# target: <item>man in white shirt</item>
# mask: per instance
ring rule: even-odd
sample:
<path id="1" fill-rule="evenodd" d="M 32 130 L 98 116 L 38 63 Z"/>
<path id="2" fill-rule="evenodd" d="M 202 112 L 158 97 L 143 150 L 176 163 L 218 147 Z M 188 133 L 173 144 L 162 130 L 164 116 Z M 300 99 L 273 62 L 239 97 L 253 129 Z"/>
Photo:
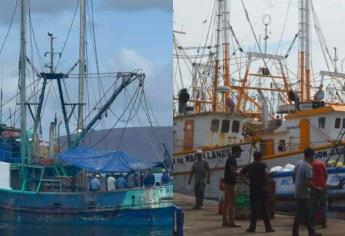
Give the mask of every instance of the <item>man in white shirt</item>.
<path id="1" fill-rule="evenodd" d="M 111 174 L 107 179 L 107 187 L 108 191 L 114 191 L 116 190 L 116 186 L 115 184 L 116 180 L 113 174 Z"/>

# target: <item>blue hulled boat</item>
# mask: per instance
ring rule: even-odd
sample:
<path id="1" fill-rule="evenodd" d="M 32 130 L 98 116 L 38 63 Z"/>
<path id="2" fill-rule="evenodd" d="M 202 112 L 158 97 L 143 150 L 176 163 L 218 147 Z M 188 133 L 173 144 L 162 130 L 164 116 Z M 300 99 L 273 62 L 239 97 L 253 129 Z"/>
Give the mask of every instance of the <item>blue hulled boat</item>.
<path id="1" fill-rule="evenodd" d="M 143 94 L 145 74 L 137 71 L 133 72 L 121 72 L 106 74 L 115 80 L 101 102 L 97 102 L 87 117 L 89 122 L 85 124 L 84 111 L 84 81 L 86 77 L 85 54 L 85 29 L 86 23 L 85 10 L 85 0 L 80 0 L 81 31 L 80 54 L 77 64 L 73 66 L 72 71 L 79 63 L 79 81 L 78 102 L 72 103 L 62 87 L 66 79 L 70 77 L 70 73 L 57 73 L 54 58 L 55 53 L 53 45 L 54 35 L 49 33 L 51 49 L 48 53 L 50 57 L 49 71 L 38 73 L 26 55 L 26 34 L 29 0 L 21 0 L 21 40 L 19 70 L 20 114 L 20 128 L 9 127 L 1 124 L 0 131 L 0 222 L 29 223 L 97 224 L 106 224 L 123 226 L 140 225 L 144 226 L 173 225 L 173 205 L 172 201 L 173 191 L 172 184 L 156 185 L 149 187 L 137 187 L 108 191 L 103 188 L 98 191 L 89 191 L 89 176 L 96 173 L 103 176 L 107 173 L 124 174 L 133 171 L 140 173 L 160 163 L 146 161 L 121 151 L 97 151 L 90 148 L 83 147 L 84 140 L 95 127 L 99 120 L 107 116 L 108 111 L 120 93 L 130 85 L 137 84 L 130 109 L 143 103 L 136 103 L 139 94 Z M 59 124 L 56 118 L 50 123 L 49 134 L 49 142 L 42 142 L 42 115 L 47 96 L 47 84 L 57 84 L 60 105 L 63 119 Z M 26 71 L 29 66 L 34 71 L 37 77 L 35 89 L 39 89 L 39 95 L 37 101 L 32 101 L 32 96 L 28 97 L 25 92 L 29 86 L 26 82 Z M 63 123 L 65 127 L 66 140 L 64 151 L 60 152 L 61 146 L 54 144 L 58 138 L 55 134 L 57 127 Z M 74 134 L 69 123 L 74 114 L 78 123 Z M 27 125 L 27 113 L 31 115 L 32 125 Z M 128 120 L 134 116 L 131 111 Z M 127 90 L 125 96 L 130 96 Z M 77 116 L 75 111 L 78 107 Z M 119 119 L 124 119 L 121 115 Z"/>

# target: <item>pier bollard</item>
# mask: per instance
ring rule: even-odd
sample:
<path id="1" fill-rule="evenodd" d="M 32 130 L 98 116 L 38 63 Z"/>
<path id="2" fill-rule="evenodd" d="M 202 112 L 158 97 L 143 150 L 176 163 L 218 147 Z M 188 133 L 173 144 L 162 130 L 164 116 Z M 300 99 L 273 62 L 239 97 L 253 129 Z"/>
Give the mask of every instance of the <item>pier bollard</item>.
<path id="1" fill-rule="evenodd" d="M 174 214 L 173 235 L 176 236 L 183 236 L 184 216 L 184 213 L 182 209 L 183 208 L 177 207 L 179 206 L 174 205 Z"/>
<path id="2" fill-rule="evenodd" d="M 219 194 L 218 209 L 218 214 L 222 214 L 224 205 L 224 178 L 221 178 L 219 184 Z"/>

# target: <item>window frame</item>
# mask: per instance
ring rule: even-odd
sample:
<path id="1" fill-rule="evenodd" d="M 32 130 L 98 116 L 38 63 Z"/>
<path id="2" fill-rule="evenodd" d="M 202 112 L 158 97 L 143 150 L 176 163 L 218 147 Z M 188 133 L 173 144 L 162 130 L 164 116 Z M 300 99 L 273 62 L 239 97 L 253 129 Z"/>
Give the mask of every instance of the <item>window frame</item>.
<path id="1" fill-rule="evenodd" d="M 231 128 L 231 132 L 234 133 L 239 133 L 240 131 L 240 121 L 238 120 L 233 120 Z M 236 123 L 236 126 L 235 125 Z M 235 129 L 236 128 L 236 131 Z"/>
<path id="2" fill-rule="evenodd" d="M 326 127 L 326 117 L 319 117 L 318 122 L 318 128 L 321 129 L 325 129 Z"/>
<path id="3" fill-rule="evenodd" d="M 336 118 L 335 119 L 335 123 L 334 127 L 335 129 L 339 129 L 341 127 L 342 119 L 338 117 Z"/>
<path id="4" fill-rule="evenodd" d="M 218 119 L 212 119 L 211 122 L 210 131 L 213 132 L 217 133 L 219 130 L 220 124 L 220 120 Z"/>
<path id="5" fill-rule="evenodd" d="M 221 133 L 228 133 L 230 130 L 231 121 L 228 119 L 224 119 L 223 121 L 222 119 L 221 128 Z"/>

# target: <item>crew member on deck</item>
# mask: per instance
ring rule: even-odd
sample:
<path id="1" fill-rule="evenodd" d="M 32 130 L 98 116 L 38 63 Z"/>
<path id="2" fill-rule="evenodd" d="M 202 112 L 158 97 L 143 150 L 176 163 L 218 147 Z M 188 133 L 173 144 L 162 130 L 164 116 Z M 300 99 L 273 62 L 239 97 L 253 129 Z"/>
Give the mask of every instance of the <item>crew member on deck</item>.
<path id="1" fill-rule="evenodd" d="M 108 176 L 107 181 L 107 191 L 115 191 L 116 187 L 115 184 L 116 180 L 113 173 L 112 174 Z"/>
<path id="2" fill-rule="evenodd" d="M 150 169 L 148 169 L 146 174 L 143 180 L 144 187 L 146 188 L 153 187 L 155 183 L 155 176 L 152 174 Z"/>
<path id="3" fill-rule="evenodd" d="M 100 191 L 101 186 L 100 179 L 99 181 L 100 176 L 98 175 L 97 175 L 91 179 L 90 184 L 90 191 Z"/>
<path id="4" fill-rule="evenodd" d="M 196 200 L 195 204 L 194 209 L 201 209 L 203 205 L 204 193 L 206 185 L 206 181 L 208 185 L 210 182 L 210 171 L 208 163 L 204 160 L 203 159 L 203 155 L 202 150 L 198 149 L 196 153 L 197 161 L 195 161 L 192 167 L 191 172 L 188 183 L 190 186 L 192 177 L 195 175 L 194 182 L 194 192 Z"/>
<path id="5" fill-rule="evenodd" d="M 133 170 L 131 170 L 129 174 L 127 176 L 127 187 L 129 188 L 133 188 L 138 187 L 137 178 L 135 174 L 135 171 Z"/>
<path id="6" fill-rule="evenodd" d="M 169 174 L 168 174 L 166 169 L 163 169 L 163 173 L 161 179 L 161 185 L 168 185 L 170 181 L 170 179 Z"/>
<path id="7" fill-rule="evenodd" d="M 127 182 L 122 173 L 116 180 L 116 188 L 118 189 L 122 189 L 127 188 Z"/>

